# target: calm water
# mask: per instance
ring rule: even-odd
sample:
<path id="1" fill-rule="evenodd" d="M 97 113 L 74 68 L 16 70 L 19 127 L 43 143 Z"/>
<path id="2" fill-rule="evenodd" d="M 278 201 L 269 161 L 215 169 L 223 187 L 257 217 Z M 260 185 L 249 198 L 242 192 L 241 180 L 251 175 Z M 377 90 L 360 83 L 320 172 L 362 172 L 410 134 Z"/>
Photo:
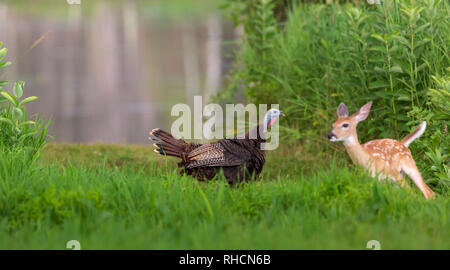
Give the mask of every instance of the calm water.
<path id="1" fill-rule="evenodd" d="M 231 24 L 220 17 L 219 10 L 211 9 L 194 16 L 178 12 L 175 16 L 159 11 L 158 2 L 147 1 L 148 6 L 140 1 L 97 1 L 79 6 L 69 6 L 62 0 L 49 4 L 37 12 L 29 12 L 32 7 L 0 1 L 0 39 L 9 49 L 7 59 L 13 63 L 0 78 L 11 81 L 20 80 L 26 81 L 25 96 L 36 95 L 40 99 L 29 106 L 29 111 L 53 120 L 50 131 L 57 142 L 100 142 L 146 144 L 149 130 L 155 127 L 169 129 L 173 119 L 170 115 L 171 106 L 178 103 L 193 103 L 193 95 L 203 95 L 205 102 L 220 89 L 223 77 L 230 65 L 231 45 L 226 45 L 236 36 Z"/>

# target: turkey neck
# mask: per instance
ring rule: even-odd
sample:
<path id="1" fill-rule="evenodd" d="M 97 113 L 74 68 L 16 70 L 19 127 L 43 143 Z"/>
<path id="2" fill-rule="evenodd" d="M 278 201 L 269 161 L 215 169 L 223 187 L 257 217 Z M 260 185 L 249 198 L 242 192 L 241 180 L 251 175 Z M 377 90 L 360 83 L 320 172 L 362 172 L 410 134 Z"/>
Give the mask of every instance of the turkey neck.
<path id="1" fill-rule="evenodd" d="M 257 141 L 258 143 L 265 142 L 266 140 L 260 136 L 260 131 L 263 127 L 262 128 L 262 124 L 261 124 L 257 126 L 253 128 L 253 129 L 246 133 L 245 138 L 246 139 Z M 250 139 L 250 134 L 255 134 L 256 131 L 257 137 L 257 138 Z"/>

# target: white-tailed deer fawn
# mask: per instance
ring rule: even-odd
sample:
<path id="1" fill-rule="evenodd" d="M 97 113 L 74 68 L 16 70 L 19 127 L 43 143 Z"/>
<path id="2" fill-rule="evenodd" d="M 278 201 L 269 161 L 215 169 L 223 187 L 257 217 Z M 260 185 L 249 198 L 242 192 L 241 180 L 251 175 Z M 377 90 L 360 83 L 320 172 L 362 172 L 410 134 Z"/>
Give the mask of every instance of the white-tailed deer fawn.
<path id="1" fill-rule="evenodd" d="M 410 149 L 408 147 L 410 143 L 419 137 L 424 133 L 426 126 L 426 122 L 422 122 L 419 127 L 400 141 L 389 139 L 383 139 L 373 140 L 361 145 L 358 140 L 356 128 L 357 124 L 367 118 L 371 108 L 372 102 L 369 102 L 360 108 L 357 112 L 350 116 L 348 114 L 348 110 L 344 103 L 340 104 L 337 110 L 338 118 L 333 124 L 332 130 L 328 135 L 329 141 L 343 141 L 347 152 L 352 159 L 353 163 L 361 165 L 367 170 L 371 171 L 372 177 L 376 177 L 377 174 L 383 178 L 389 177 L 395 181 L 399 181 L 402 186 L 408 187 L 403 177 L 403 173 L 407 174 L 419 188 L 427 199 L 434 197 L 435 193 L 426 185 L 412 157 Z"/>

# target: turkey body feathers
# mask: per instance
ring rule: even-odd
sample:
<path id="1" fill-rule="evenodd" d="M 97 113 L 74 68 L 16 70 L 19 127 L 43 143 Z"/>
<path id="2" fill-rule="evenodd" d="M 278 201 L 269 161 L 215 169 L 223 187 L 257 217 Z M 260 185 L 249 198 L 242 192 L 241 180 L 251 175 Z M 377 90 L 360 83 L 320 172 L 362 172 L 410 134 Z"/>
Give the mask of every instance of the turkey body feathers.
<path id="1" fill-rule="evenodd" d="M 159 129 L 153 129 L 150 134 L 150 138 L 156 148 L 155 152 L 164 155 L 176 157 L 183 160 L 177 165 L 182 169 L 181 173 L 185 173 L 194 177 L 201 181 L 209 180 L 213 178 L 222 170 L 225 177 L 230 184 L 235 184 L 242 181 L 248 181 L 252 179 L 256 179 L 261 172 L 265 162 L 265 154 L 261 147 L 262 139 L 224 139 L 208 144 L 202 144 L 188 143 L 180 139 L 174 138 L 171 134 Z"/>

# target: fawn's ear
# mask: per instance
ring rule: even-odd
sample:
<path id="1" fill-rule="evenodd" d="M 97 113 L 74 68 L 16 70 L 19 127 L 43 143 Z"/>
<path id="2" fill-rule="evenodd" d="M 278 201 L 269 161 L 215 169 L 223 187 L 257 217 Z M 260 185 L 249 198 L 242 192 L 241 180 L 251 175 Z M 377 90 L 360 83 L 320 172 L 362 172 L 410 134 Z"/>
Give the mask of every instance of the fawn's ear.
<path id="1" fill-rule="evenodd" d="M 371 104 L 372 106 L 372 101 L 370 101 L 370 102 L 361 107 L 357 112 L 353 114 L 353 115 L 358 123 L 366 119 L 368 116 L 370 112 Z"/>
<path id="2" fill-rule="evenodd" d="M 348 109 L 344 103 L 340 103 L 338 107 L 337 112 L 338 117 L 348 117 Z"/>

